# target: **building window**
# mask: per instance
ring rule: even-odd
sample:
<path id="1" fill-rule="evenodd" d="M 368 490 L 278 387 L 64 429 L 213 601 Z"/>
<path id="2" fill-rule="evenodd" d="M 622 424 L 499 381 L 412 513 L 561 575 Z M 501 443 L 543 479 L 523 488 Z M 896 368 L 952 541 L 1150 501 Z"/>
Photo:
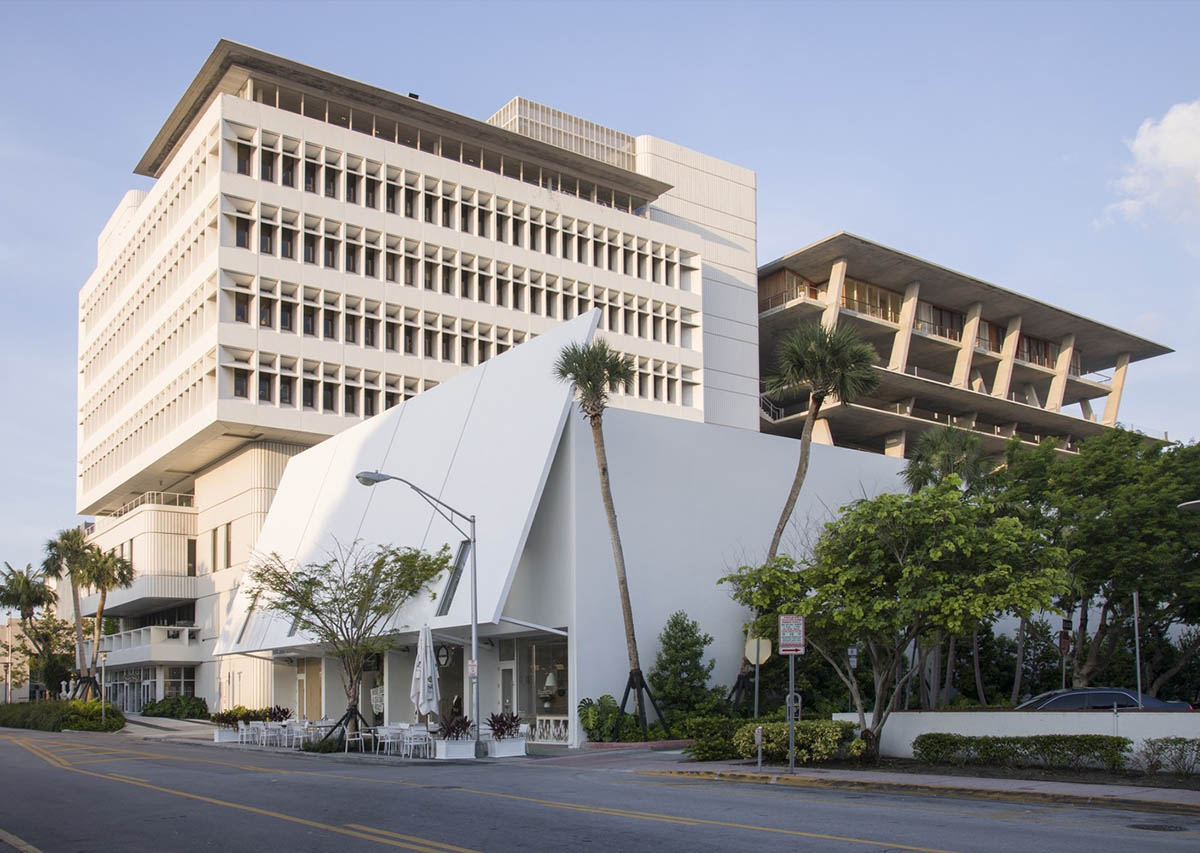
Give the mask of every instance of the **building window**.
<path id="1" fill-rule="evenodd" d="M 282 159 L 281 176 L 281 181 L 282 185 L 295 189 L 296 158 L 284 155 Z"/>
<path id="2" fill-rule="evenodd" d="M 197 573 L 196 563 L 197 561 L 197 543 L 195 538 L 188 538 L 186 548 L 186 568 L 187 576 L 191 577 L 195 577 Z"/>
<path id="3" fill-rule="evenodd" d="M 273 391 L 274 377 L 270 374 L 260 373 L 259 378 L 258 398 L 260 402 L 273 402 Z"/>
<path id="4" fill-rule="evenodd" d="M 302 387 L 303 401 L 303 407 L 309 409 L 315 409 L 316 384 L 316 380 L 305 380 Z"/>
<path id="5" fill-rule="evenodd" d="M 372 348 L 376 346 L 376 329 L 378 320 L 366 319 L 364 322 L 364 345 Z"/>
<path id="6" fill-rule="evenodd" d="M 213 528 L 211 532 L 211 560 L 209 570 L 211 572 L 216 572 L 218 563 L 217 561 L 218 555 L 218 532 L 216 528 Z"/>
<path id="7" fill-rule="evenodd" d="M 249 176 L 251 173 L 251 168 L 252 150 L 251 146 L 240 142 L 237 146 L 237 173 Z"/>
<path id="8" fill-rule="evenodd" d="M 377 208 L 377 193 L 378 181 L 368 178 L 366 181 L 365 206 L 372 208 Z"/>
<path id="9" fill-rule="evenodd" d="M 237 247 L 246 249 L 250 248 L 250 229 L 251 231 L 250 221 L 239 217 L 235 219 L 235 243 Z"/>
<path id="10" fill-rule="evenodd" d="M 370 418 L 376 414 L 376 405 L 377 391 L 373 390 L 364 390 L 363 395 L 363 415 Z"/>
<path id="11" fill-rule="evenodd" d="M 316 336 L 316 312 L 317 310 L 315 306 L 305 306 L 303 316 L 303 334 L 311 336 Z"/>
<path id="12" fill-rule="evenodd" d="M 356 343 L 357 339 L 357 326 L 358 318 L 353 316 L 347 315 L 344 324 L 344 341 L 349 344 Z"/>
<path id="13" fill-rule="evenodd" d="M 373 278 L 377 276 L 377 260 L 378 250 L 369 248 L 365 252 L 365 258 L 364 271 L 366 276 Z"/>
<path id="14" fill-rule="evenodd" d="M 259 302 L 260 309 L 259 316 L 259 326 L 270 328 L 274 326 L 274 300 L 260 297 Z"/>
<path id="15" fill-rule="evenodd" d="M 248 398 L 248 385 L 249 371 L 241 369 L 234 369 L 234 397 Z"/>
<path id="16" fill-rule="evenodd" d="M 345 202 L 358 204 L 358 190 L 360 178 L 357 175 L 347 174 L 345 184 Z"/>
<path id="17" fill-rule="evenodd" d="M 336 393 L 337 387 L 335 383 L 325 382 L 322 388 L 322 411 L 336 413 Z"/>
<path id="18" fill-rule="evenodd" d="M 470 550 L 470 540 L 463 540 L 460 545 L 443 593 L 438 603 L 437 616 L 447 616 L 459 585 Z"/>
<path id="19" fill-rule="evenodd" d="M 229 568 L 232 563 L 232 540 L 231 523 L 224 524 L 224 564 L 223 568 Z"/>
<path id="20" fill-rule="evenodd" d="M 261 180 L 269 182 L 274 182 L 275 163 L 277 155 L 273 152 L 264 151 L 260 153 L 260 176 Z"/>
<path id="21" fill-rule="evenodd" d="M 275 227 L 272 225 L 260 223 L 260 248 L 259 250 L 261 254 L 274 255 L 274 235 Z"/>
<path id="22" fill-rule="evenodd" d="M 354 388 L 346 387 L 344 390 L 344 406 L 343 413 L 347 415 L 356 414 L 356 392 Z"/>
<path id="23" fill-rule="evenodd" d="M 317 174 L 319 170 L 319 166 L 314 163 L 306 161 L 304 165 L 304 190 L 313 193 L 317 192 Z"/>
<path id="24" fill-rule="evenodd" d="M 294 327 L 294 308 L 292 303 L 286 302 L 280 302 L 280 331 L 293 331 Z"/>
<path id="25" fill-rule="evenodd" d="M 164 697 L 168 698 L 179 696 L 191 697 L 195 695 L 195 666 L 187 667 L 165 667 L 164 686 Z"/>
<path id="26" fill-rule="evenodd" d="M 280 256 L 285 259 L 295 259 L 295 239 L 296 233 L 293 229 L 281 228 L 281 243 Z"/>
<path id="27" fill-rule="evenodd" d="M 323 338 L 330 339 L 336 340 L 336 327 L 337 313 L 326 309 L 323 313 Z"/>
<path id="28" fill-rule="evenodd" d="M 248 294 L 238 292 L 235 295 L 235 322 L 249 323 L 249 316 L 250 298 Z"/>
<path id="29" fill-rule="evenodd" d="M 280 404 L 290 406 L 293 402 L 294 379 L 290 377 L 280 377 L 279 384 L 279 400 Z"/>

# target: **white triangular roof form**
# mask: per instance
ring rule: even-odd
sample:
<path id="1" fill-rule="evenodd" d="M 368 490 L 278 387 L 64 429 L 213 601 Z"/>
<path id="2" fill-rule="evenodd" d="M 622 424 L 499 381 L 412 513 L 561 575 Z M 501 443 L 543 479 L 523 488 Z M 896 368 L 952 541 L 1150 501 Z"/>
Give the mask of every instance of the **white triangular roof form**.
<path id="1" fill-rule="evenodd" d="M 330 439 L 290 459 L 254 549 L 257 555 L 275 554 L 301 564 L 325 559 L 335 541 L 419 547 L 431 552 L 449 544 L 453 555 L 464 537 L 406 485 L 392 481 L 365 488 L 353 478 L 361 470 L 376 470 L 409 480 L 457 509 L 477 517 L 479 622 L 498 623 L 573 400 L 571 387 L 553 376 L 553 365 L 567 343 L 591 341 L 600 315 L 595 309 Z M 315 639 L 294 632 L 286 618 L 252 606 L 245 578 L 217 643 L 216 655 L 280 649 L 313 644 Z M 437 603 L 427 596 L 408 602 L 390 622 L 384 632 L 414 631 L 427 622 L 434 631 L 470 625 L 469 578 L 463 577 L 447 616 L 436 616 Z M 434 582 L 440 596 L 444 579 Z"/>

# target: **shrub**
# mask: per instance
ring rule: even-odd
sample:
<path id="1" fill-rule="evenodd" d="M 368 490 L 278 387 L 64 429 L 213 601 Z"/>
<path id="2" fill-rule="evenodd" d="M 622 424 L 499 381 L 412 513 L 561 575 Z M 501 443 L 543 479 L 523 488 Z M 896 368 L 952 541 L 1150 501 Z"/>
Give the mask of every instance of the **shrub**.
<path id="1" fill-rule="evenodd" d="M 658 708 L 672 722 L 678 715 L 693 713 L 711 714 L 719 710 L 718 705 L 722 697 L 713 695 L 707 684 L 715 664 L 714 660 L 704 661 L 704 653 L 707 646 L 713 642 L 712 636 L 701 631 L 698 623 L 687 616 L 686 612 L 680 610 L 670 615 L 659 637 L 660 648 L 648 677 Z"/>
<path id="2" fill-rule="evenodd" d="M 797 764 L 806 764 L 830 760 L 850 751 L 856 728 L 852 723 L 828 720 L 812 720 L 795 723 L 795 755 Z M 784 722 L 757 723 L 742 723 L 733 736 L 733 746 L 741 758 L 753 758 L 757 756 L 757 748 L 754 741 L 754 732 L 757 724 L 763 727 L 763 757 L 765 761 L 776 763 L 786 762 L 788 758 L 788 724 Z"/>
<path id="3" fill-rule="evenodd" d="M 110 704 L 106 705 L 104 725 L 101 724 L 101 704 L 99 700 L 74 700 L 52 700 L 29 703 L 20 703 L 0 705 L 0 726 L 48 731 L 60 731 L 64 729 L 83 731 L 117 731 L 125 726 L 125 718 L 121 711 Z"/>
<path id="4" fill-rule="evenodd" d="M 920 760 L 937 764 L 978 764 L 1009 767 L 1032 765 L 1073 768 L 1100 765 L 1111 771 L 1125 768 L 1132 743 L 1128 738 L 1104 735 L 970 736 L 946 733 L 926 733 L 913 740 L 913 755 Z"/>
<path id="5" fill-rule="evenodd" d="M 519 737 L 522 722 L 520 716 L 510 711 L 500 713 L 492 713 L 488 719 L 488 725 L 494 738 L 498 740 Z"/>
<path id="6" fill-rule="evenodd" d="M 290 709 L 277 705 L 269 708 L 251 709 L 239 705 L 228 710 L 210 714 L 209 719 L 219 726 L 231 728 L 236 727 L 238 722 L 262 721 L 267 722 L 282 722 L 291 718 L 292 714 Z"/>
<path id="7" fill-rule="evenodd" d="M 1182 775 L 1190 775 L 1194 773 L 1200 760 L 1200 739 L 1193 739 L 1178 737 L 1165 737 L 1144 740 L 1135 757 L 1135 764 L 1149 775 L 1165 770 Z"/>
<path id="8" fill-rule="evenodd" d="M 301 744 L 302 751 L 314 753 L 320 753 L 325 754 L 344 751 L 341 739 L 336 737 L 332 737 L 316 741 L 307 741 Z"/>
<path id="9" fill-rule="evenodd" d="M 440 723 L 439 736 L 446 740 L 458 740 L 470 738 L 472 723 L 470 719 L 464 716 L 442 716 Z"/>
<path id="10" fill-rule="evenodd" d="M 735 732 L 745 724 L 743 720 L 718 716 L 692 717 L 682 721 L 682 733 L 687 737 L 693 738 L 693 744 L 685 749 L 686 754 L 698 761 L 724 760 L 739 757 L 733 743 Z"/>
<path id="11" fill-rule="evenodd" d="M 206 700 L 200 697 L 173 696 L 157 701 L 147 702 L 142 710 L 142 716 L 181 719 L 209 719 L 209 714 Z"/>

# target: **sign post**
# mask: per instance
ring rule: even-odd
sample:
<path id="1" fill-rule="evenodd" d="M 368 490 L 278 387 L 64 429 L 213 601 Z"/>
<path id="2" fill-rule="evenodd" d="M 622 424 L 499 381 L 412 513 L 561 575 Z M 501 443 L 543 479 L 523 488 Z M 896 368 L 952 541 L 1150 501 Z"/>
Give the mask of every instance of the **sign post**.
<path id="1" fill-rule="evenodd" d="M 794 773 L 795 744 L 795 723 L 800 707 L 795 689 L 795 656 L 805 654 L 805 630 L 803 616 L 792 614 L 779 614 L 779 651 L 781 655 L 787 655 L 789 660 L 789 689 L 787 703 L 787 709 L 789 740 L 788 754 L 789 758 L 789 773 Z"/>
<path id="2" fill-rule="evenodd" d="M 754 664 L 755 669 L 754 682 L 754 716 L 757 721 L 759 714 L 759 668 L 770 656 L 772 652 L 772 640 L 758 637 L 747 639 L 745 650 L 745 657 Z"/>

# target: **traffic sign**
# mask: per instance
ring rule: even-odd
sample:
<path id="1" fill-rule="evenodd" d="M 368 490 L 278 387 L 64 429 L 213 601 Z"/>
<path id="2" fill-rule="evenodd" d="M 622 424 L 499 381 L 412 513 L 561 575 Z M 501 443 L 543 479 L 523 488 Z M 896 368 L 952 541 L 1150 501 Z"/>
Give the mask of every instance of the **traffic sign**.
<path id="1" fill-rule="evenodd" d="M 772 653 L 772 641 L 767 638 L 758 638 L 752 637 L 747 639 L 745 647 L 745 656 L 748 661 L 753 664 L 763 664 L 769 659 Z"/>
<path id="2" fill-rule="evenodd" d="M 779 654 L 784 655 L 803 655 L 805 651 L 805 628 L 803 616 L 792 614 L 779 614 Z"/>

